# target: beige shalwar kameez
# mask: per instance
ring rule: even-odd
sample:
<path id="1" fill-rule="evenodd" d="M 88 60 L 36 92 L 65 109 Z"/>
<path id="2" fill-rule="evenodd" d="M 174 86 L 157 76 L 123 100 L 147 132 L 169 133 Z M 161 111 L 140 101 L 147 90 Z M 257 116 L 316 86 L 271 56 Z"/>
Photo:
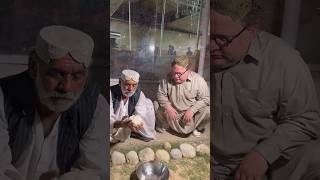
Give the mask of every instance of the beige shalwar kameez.
<path id="1" fill-rule="evenodd" d="M 157 125 L 161 126 L 166 129 L 166 124 L 173 130 L 179 133 L 184 134 L 188 134 L 196 129 L 203 130 L 205 126 L 209 121 L 210 117 L 210 99 L 208 86 L 204 78 L 195 72 L 191 72 L 186 81 L 180 84 L 175 84 L 169 74 L 166 79 L 163 79 L 160 83 L 157 94 L 157 99 L 158 101 L 154 103 L 156 113 Z M 164 113 L 164 108 L 166 105 L 170 105 L 175 108 L 178 114 L 178 117 L 176 121 L 172 121 L 167 119 Z M 183 122 L 183 118 L 185 111 L 189 109 L 189 107 L 194 114 L 193 121 L 187 124 Z"/>
<path id="2" fill-rule="evenodd" d="M 265 32 L 260 32 L 251 44 L 246 58 L 238 64 L 226 70 L 214 73 L 213 81 L 214 95 L 213 119 L 211 123 L 211 141 L 212 173 L 216 180 L 223 179 L 231 179 L 244 156 L 252 150 L 259 152 L 269 164 L 268 176 L 273 180 L 295 180 L 302 179 L 308 176 L 320 177 L 320 155 L 320 143 L 317 139 L 320 133 L 320 122 L 318 100 L 312 78 L 308 68 L 297 51 L 287 45 L 277 37 Z M 280 161 L 287 162 L 281 165 Z"/>

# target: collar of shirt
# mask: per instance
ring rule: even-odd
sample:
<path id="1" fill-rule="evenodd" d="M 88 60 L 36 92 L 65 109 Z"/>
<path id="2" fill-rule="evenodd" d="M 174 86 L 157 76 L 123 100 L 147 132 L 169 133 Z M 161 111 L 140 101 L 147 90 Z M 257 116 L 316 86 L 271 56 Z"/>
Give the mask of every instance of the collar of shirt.
<path id="1" fill-rule="evenodd" d="M 249 63 L 247 62 L 252 62 L 257 65 L 262 58 L 261 54 L 263 42 L 263 33 L 265 32 L 258 32 L 255 39 L 251 42 L 249 47 L 248 54 L 244 60 L 244 62 Z M 249 56 L 250 58 L 247 57 Z"/>
<path id="2" fill-rule="evenodd" d="M 47 136 L 47 137 L 44 138 L 47 138 L 53 137 L 58 135 L 60 118 L 61 118 L 61 113 L 57 118 L 57 120 L 55 121 L 53 126 L 51 130 Z M 41 128 L 39 130 L 39 132 L 42 132 L 43 138 L 45 135 L 45 130 L 39 115 L 38 112 L 39 111 L 36 111 L 35 118 L 35 122 L 34 126 L 37 128 Z"/>
<path id="3" fill-rule="evenodd" d="M 186 81 L 192 81 L 193 77 L 193 71 L 190 71 L 190 73 L 187 78 Z"/>

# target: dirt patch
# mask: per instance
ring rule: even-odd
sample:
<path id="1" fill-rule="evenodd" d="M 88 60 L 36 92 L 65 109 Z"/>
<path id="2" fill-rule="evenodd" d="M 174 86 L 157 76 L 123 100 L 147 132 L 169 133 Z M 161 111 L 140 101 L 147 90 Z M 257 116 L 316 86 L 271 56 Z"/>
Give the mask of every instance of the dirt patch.
<path id="1" fill-rule="evenodd" d="M 138 139 L 132 138 L 124 143 L 118 143 L 111 146 L 111 151 L 117 151 L 121 152 L 125 154 L 132 150 L 138 152 L 143 148 L 148 147 L 152 148 L 155 152 L 158 149 L 163 149 L 164 142 L 170 142 L 173 149 L 174 148 L 179 148 L 179 145 L 183 143 L 189 143 L 195 147 L 200 144 L 210 144 L 210 127 L 208 126 L 205 131 L 200 138 L 195 137 L 191 135 L 186 137 L 180 137 L 173 134 L 169 132 L 161 133 L 157 133 L 156 139 L 149 142 L 145 142 Z M 170 176 L 169 180 L 183 180 L 187 179 L 192 180 L 210 180 L 210 159 L 208 154 L 203 156 L 196 156 L 195 158 L 189 159 L 184 158 L 179 160 L 173 160 L 171 159 L 169 163 L 166 163 L 170 171 Z M 110 176 L 111 180 L 136 180 L 137 178 L 135 175 L 135 166 L 127 164 L 120 166 L 111 166 L 110 171 Z"/>
<path id="2" fill-rule="evenodd" d="M 198 144 L 205 143 L 203 144 L 208 144 L 209 141 L 210 143 L 210 127 L 207 127 L 205 132 L 202 134 L 200 138 L 194 137 L 194 136 L 190 134 L 189 136 L 183 137 L 177 136 L 175 135 L 171 132 L 157 133 L 156 135 L 156 139 L 148 142 L 145 142 L 135 138 L 131 138 L 124 143 L 111 144 L 111 151 L 118 150 L 134 150 L 138 148 L 162 144 L 165 142 L 169 142 L 173 144 L 187 142 L 187 143 L 191 142 L 195 142 Z"/>
<path id="3" fill-rule="evenodd" d="M 187 179 L 192 180 L 209 180 L 210 178 L 210 169 L 209 160 L 210 162 L 209 156 L 197 156 L 197 157 L 190 159 L 185 158 L 178 160 L 172 160 L 168 163 L 165 164 L 169 167 L 170 175 L 169 180 L 183 180 Z M 125 165 L 119 166 L 112 166 L 111 169 L 111 180 L 128 180 L 126 179 L 132 180 L 136 180 L 137 178 L 135 175 L 135 166 L 126 164 Z"/>

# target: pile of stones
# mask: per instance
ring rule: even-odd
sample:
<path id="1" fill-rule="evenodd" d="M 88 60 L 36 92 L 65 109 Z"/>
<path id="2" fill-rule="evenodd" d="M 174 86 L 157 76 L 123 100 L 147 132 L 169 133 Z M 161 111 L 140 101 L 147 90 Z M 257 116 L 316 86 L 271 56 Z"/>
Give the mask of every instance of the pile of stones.
<path id="1" fill-rule="evenodd" d="M 155 152 L 149 147 L 147 147 L 137 152 L 135 151 L 129 151 L 126 155 L 118 151 L 113 151 L 111 155 L 112 166 L 113 165 L 122 165 L 127 163 L 128 164 L 135 165 L 139 163 L 140 162 L 144 162 L 148 161 L 155 160 L 161 161 L 169 163 L 171 159 L 177 160 L 183 158 L 193 158 L 197 156 L 195 155 L 209 155 L 210 153 L 210 149 L 207 144 L 202 144 L 198 145 L 195 147 L 190 144 L 186 143 L 179 144 L 179 148 L 172 148 L 171 144 L 169 142 L 165 142 L 163 145 L 163 149 L 159 149 Z"/>

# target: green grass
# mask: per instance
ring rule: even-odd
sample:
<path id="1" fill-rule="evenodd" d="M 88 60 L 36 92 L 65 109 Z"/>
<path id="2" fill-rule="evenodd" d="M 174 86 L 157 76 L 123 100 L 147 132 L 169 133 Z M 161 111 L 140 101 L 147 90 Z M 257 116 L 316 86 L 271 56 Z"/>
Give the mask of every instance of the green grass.
<path id="1" fill-rule="evenodd" d="M 195 156 L 197 157 L 191 159 L 187 158 L 183 158 L 179 160 L 170 160 L 170 162 L 166 164 L 170 170 L 170 172 L 176 173 L 179 169 L 179 176 L 191 180 L 200 180 L 209 179 L 210 175 L 209 161 L 209 157 L 210 156 L 207 155 L 203 156 Z M 130 175 L 135 171 L 135 166 L 126 164 L 125 165 L 119 166 L 112 166 L 111 169 L 111 180 L 112 180 L 113 174 L 118 173 L 121 175 L 121 179 L 126 180 L 126 179 L 130 179 Z"/>
<path id="2" fill-rule="evenodd" d="M 168 163 L 165 163 L 168 167 L 170 170 L 175 171 L 177 170 L 177 166 L 176 163 L 173 163 L 177 160 L 172 160 Z"/>
<path id="3" fill-rule="evenodd" d="M 192 159 L 181 159 L 178 163 L 178 167 L 179 165 L 183 169 L 180 174 L 183 177 L 187 179 L 194 180 L 202 179 L 205 177 L 209 177 L 210 172 L 209 163 L 209 158 L 206 158 L 206 156 L 198 156 Z"/>
<path id="4" fill-rule="evenodd" d="M 183 178 L 191 180 L 206 180 L 210 178 L 210 156 L 208 155 L 202 155 L 196 154 L 198 155 L 194 158 L 190 159 L 191 158 L 183 158 L 179 160 L 175 160 L 171 159 L 169 163 L 165 163 L 173 174 L 180 176 Z M 111 180 L 113 180 L 115 174 L 119 175 L 120 173 L 120 178 L 124 180 L 130 179 L 131 174 L 135 172 L 135 166 L 133 165 L 125 164 L 121 166 L 111 166 L 110 170 L 111 174 Z M 128 152 L 133 150 L 137 152 L 137 153 L 141 150 L 145 148 L 146 147 L 140 147 L 134 146 L 136 147 L 132 147 L 132 149 L 128 150 L 116 150 L 123 153 L 126 155 Z M 164 149 L 163 144 L 160 144 L 156 145 L 151 145 L 150 148 L 154 150 L 154 152 L 159 149 Z M 179 148 L 180 143 L 170 143 L 172 147 L 172 149 L 175 148 Z"/>
<path id="5" fill-rule="evenodd" d="M 118 173 L 120 174 L 123 179 L 130 179 L 131 174 L 135 171 L 135 166 L 126 164 L 124 165 L 120 166 L 122 167 L 118 166 L 113 166 L 110 168 L 111 172 L 110 170 L 111 174 L 111 178 L 112 180 L 112 175 Z"/>
<path id="6" fill-rule="evenodd" d="M 178 148 L 179 150 L 180 143 L 170 143 L 172 148 L 170 149 Z"/>

